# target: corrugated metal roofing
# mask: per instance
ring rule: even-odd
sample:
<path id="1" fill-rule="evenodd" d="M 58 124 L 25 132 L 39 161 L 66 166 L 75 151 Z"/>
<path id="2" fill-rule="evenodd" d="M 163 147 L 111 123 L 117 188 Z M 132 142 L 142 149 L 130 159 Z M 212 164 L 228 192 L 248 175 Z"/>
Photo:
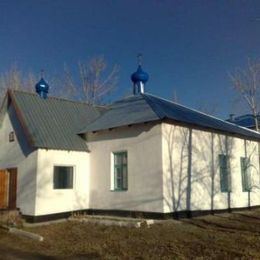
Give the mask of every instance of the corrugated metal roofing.
<path id="1" fill-rule="evenodd" d="M 21 117 L 22 117 L 33 144 L 34 147 L 41 148 L 58 149 L 65 150 L 86 151 L 87 147 L 85 141 L 77 134 L 82 127 L 86 126 L 90 122 L 97 118 L 100 114 L 100 110 L 96 107 L 91 106 L 84 103 L 70 101 L 62 99 L 51 97 L 44 99 L 35 94 L 18 91 L 11 91 L 11 97 L 14 103 L 16 109 L 18 109 Z"/>
<path id="2" fill-rule="evenodd" d="M 248 114 L 244 115 L 236 117 L 232 120 L 228 119 L 227 121 L 231 122 L 244 127 L 250 128 L 254 128 L 256 127 L 255 120 L 254 116 L 251 114 Z M 259 123 L 260 121 L 260 116 L 257 116 L 258 120 Z"/>
<path id="3" fill-rule="evenodd" d="M 109 108 L 107 112 L 106 112 L 95 121 L 83 129 L 80 133 L 85 133 L 91 131 L 97 131 L 97 130 L 113 128 L 128 125 L 158 120 L 157 114 L 151 109 L 149 105 L 144 98 L 140 95 L 136 95 L 116 102 L 112 104 Z"/>
<path id="4" fill-rule="evenodd" d="M 109 110 L 102 115 L 96 120 L 88 125 L 79 132 L 81 133 L 92 132 L 112 128 L 145 122 L 168 119 L 203 128 L 217 130 L 246 137 L 260 140 L 260 134 L 256 132 L 236 125 L 225 121 L 200 112 L 161 98 L 145 93 L 122 100 L 111 105 Z"/>

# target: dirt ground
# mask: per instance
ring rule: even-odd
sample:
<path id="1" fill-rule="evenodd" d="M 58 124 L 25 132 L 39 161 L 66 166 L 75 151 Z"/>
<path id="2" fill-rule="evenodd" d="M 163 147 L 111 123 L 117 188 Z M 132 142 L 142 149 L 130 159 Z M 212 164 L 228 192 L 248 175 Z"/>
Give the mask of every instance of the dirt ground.
<path id="1" fill-rule="evenodd" d="M 260 259 L 260 210 L 253 210 L 227 214 L 223 214 L 183 220 L 177 222 L 169 220 L 154 225 L 149 228 L 143 227 L 139 229 L 133 228 L 105 226 L 95 224 L 72 222 L 66 222 L 37 227 L 29 227 L 30 231 L 41 235 L 46 239 L 42 242 L 38 242 L 8 234 L 6 231 L 0 230 L 0 259 L 235 259 Z"/>

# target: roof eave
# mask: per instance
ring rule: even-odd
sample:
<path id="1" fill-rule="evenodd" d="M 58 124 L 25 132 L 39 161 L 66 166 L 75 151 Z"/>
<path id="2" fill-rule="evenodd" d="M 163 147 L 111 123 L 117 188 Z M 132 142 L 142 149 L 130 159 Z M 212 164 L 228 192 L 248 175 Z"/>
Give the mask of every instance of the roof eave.
<path id="1" fill-rule="evenodd" d="M 102 131 L 110 130 L 115 129 L 126 127 L 131 127 L 131 126 L 144 124 L 151 123 L 159 123 L 163 120 L 159 119 L 160 120 L 156 119 L 158 120 L 152 120 L 144 121 L 136 123 L 130 123 L 122 125 L 117 126 L 113 126 L 105 128 L 99 129 L 100 128 L 95 129 L 95 128 L 88 130 L 78 133 L 78 135 L 84 135 L 82 134 L 92 133 L 90 132 L 94 133 Z"/>
<path id="2" fill-rule="evenodd" d="M 29 144 L 32 148 L 38 148 L 35 145 L 35 143 L 31 134 L 28 127 L 27 128 L 26 122 L 22 113 L 19 108 L 18 104 L 16 102 L 15 97 L 12 90 L 8 89 L 7 93 L 8 99 L 9 97 L 12 103 L 18 120 L 21 125 L 22 128 L 24 132 L 26 138 Z"/>
<path id="3" fill-rule="evenodd" d="M 4 114 L 6 111 L 8 103 L 8 93 L 6 92 L 3 100 L 1 104 L 0 111 L 0 126 L 1 126 L 3 119 Z"/>
<path id="4" fill-rule="evenodd" d="M 176 124 L 180 126 L 188 127 L 193 128 L 197 130 L 212 132 L 225 135 L 233 136 L 239 138 L 246 139 L 258 142 L 260 142 L 260 135 L 259 133 L 259 138 L 251 136 L 252 137 L 245 135 L 239 134 L 218 129 L 208 127 L 204 127 L 200 125 L 193 124 L 184 122 L 171 119 L 167 118 L 164 118 L 162 121 L 166 123 L 172 124 Z M 250 129 L 245 129 L 248 130 L 253 131 Z"/>

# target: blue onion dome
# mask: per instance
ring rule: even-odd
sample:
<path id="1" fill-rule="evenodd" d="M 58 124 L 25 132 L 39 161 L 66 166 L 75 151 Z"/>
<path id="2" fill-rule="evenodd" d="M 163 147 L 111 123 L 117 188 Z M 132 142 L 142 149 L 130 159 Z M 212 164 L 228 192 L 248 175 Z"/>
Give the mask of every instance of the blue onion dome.
<path id="1" fill-rule="evenodd" d="M 41 96 L 39 97 L 46 98 L 47 98 L 47 94 L 49 90 L 49 86 L 46 81 L 42 78 L 41 78 L 39 82 L 35 85 L 35 88 L 36 92 Z"/>
<path id="2" fill-rule="evenodd" d="M 144 84 L 148 81 L 149 77 L 148 73 L 144 72 L 141 66 L 142 65 L 139 65 L 136 72 L 135 72 L 131 75 L 131 79 L 134 84 L 139 83 L 137 82 L 142 82 Z"/>

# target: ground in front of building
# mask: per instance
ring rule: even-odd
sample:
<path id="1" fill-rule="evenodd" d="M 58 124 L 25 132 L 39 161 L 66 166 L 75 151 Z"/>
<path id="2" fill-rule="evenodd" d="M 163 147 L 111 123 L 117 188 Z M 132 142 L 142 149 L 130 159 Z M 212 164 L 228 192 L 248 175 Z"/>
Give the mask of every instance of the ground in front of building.
<path id="1" fill-rule="evenodd" d="M 42 242 L 38 242 L 9 234 L 5 230 L 0 230 L 0 259 L 169 259 L 178 258 L 182 259 L 199 258 L 203 257 L 208 258 L 219 258 L 223 259 L 230 258 L 260 259 L 260 209 L 226 214 L 213 215 L 190 219 L 184 219 L 178 222 L 170 220 L 163 221 L 153 225 L 149 228 L 145 227 L 138 228 L 128 227 L 107 226 L 90 223 L 82 223 L 69 221 L 42 226 L 26 227 L 26 230 L 42 235 L 46 239 Z"/>

